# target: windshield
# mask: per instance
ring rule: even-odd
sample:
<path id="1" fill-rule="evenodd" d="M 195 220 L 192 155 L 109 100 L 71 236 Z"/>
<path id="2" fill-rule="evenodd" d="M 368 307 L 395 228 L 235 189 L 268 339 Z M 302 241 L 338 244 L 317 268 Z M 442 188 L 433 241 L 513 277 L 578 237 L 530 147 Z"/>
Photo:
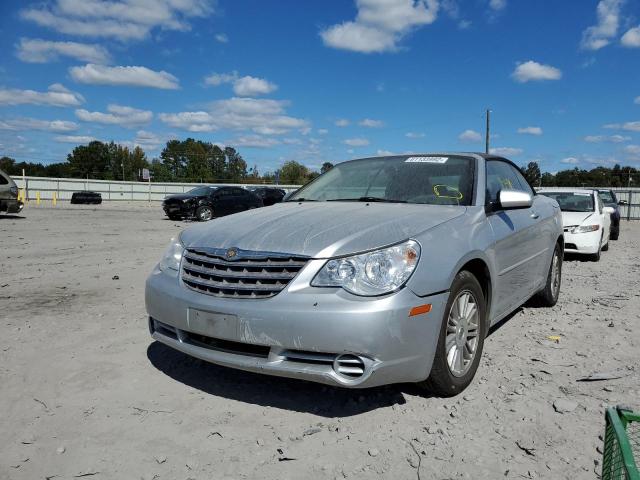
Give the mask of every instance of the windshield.
<path id="1" fill-rule="evenodd" d="M 557 201 L 562 211 L 569 212 L 594 212 L 594 197 L 589 193 L 558 192 L 540 192 L 544 195 Z"/>
<path id="2" fill-rule="evenodd" d="M 611 191 L 607 190 L 603 191 L 599 191 L 599 195 L 604 204 L 611 204 L 616 203 L 616 201 Z"/>
<path id="3" fill-rule="evenodd" d="M 188 194 L 202 196 L 211 194 L 215 188 L 213 187 L 201 186 L 203 187 L 197 187 L 187 192 Z"/>
<path id="4" fill-rule="evenodd" d="M 309 184 L 303 187 L 290 197 L 287 201 L 378 201 L 382 202 L 445 205 L 470 205 L 472 200 L 475 159 L 466 157 L 446 156 L 408 156 L 365 159 L 338 164 Z"/>

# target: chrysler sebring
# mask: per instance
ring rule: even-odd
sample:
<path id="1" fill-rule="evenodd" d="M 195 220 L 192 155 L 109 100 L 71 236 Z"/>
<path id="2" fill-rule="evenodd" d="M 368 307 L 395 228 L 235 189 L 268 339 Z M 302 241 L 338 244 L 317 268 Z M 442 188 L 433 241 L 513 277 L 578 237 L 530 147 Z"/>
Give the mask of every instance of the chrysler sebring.
<path id="1" fill-rule="evenodd" d="M 346 387 L 366 387 L 399 382 L 414 382 L 440 395 L 457 395 L 471 382 L 480 362 L 484 340 L 491 325 L 501 320 L 535 294 L 547 306 L 555 305 L 560 291 L 563 250 L 562 217 L 556 200 L 536 194 L 515 165 L 504 158 L 468 153 L 445 153 L 368 158 L 341 163 L 300 189 L 284 202 L 265 209 L 251 210 L 187 228 L 173 240 L 146 282 L 146 301 L 151 337 L 173 348 L 209 362 L 250 371 L 309 380 Z"/>

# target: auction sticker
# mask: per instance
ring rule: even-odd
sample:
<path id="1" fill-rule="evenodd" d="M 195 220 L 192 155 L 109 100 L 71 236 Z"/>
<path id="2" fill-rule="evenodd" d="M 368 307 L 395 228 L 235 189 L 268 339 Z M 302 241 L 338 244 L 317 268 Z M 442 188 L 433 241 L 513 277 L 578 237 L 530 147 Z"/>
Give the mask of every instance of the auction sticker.
<path id="1" fill-rule="evenodd" d="M 448 159 L 448 157 L 410 157 L 405 160 L 405 163 L 430 163 L 445 164 Z"/>

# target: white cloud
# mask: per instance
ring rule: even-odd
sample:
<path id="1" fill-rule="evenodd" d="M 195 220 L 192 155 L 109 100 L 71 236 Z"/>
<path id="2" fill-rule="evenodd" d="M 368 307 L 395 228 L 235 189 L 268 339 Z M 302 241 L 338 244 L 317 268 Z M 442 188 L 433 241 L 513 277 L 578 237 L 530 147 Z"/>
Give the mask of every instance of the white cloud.
<path id="1" fill-rule="evenodd" d="M 264 79 L 248 76 L 244 76 L 235 81 L 233 87 L 234 93 L 239 96 L 245 97 L 249 97 L 267 94 L 271 93 L 279 88 L 276 85 Z"/>
<path id="2" fill-rule="evenodd" d="M 384 122 L 380 120 L 377 120 L 366 118 L 357 123 L 361 126 L 369 128 L 380 128 L 384 126 Z"/>
<path id="3" fill-rule="evenodd" d="M 596 25 L 588 27 L 583 33 L 581 43 L 581 48 L 588 50 L 598 50 L 609 44 L 611 39 L 616 36 L 620 21 L 620 9 L 625 0 L 602 0 L 598 3 L 596 12 L 598 21 Z"/>
<path id="4" fill-rule="evenodd" d="M 523 150 L 519 148 L 507 147 L 500 147 L 496 148 L 492 148 L 490 149 L 490 153 L 496 155 L 508 157 L 513 156 L 517 156 L 523 153 Z"/>
<path id="5" fill-rule="evenodd" d="M 213 73 L 204 79 L 205 85 L 217 86 L 228 83 L 233 85 L 233 89 L 235 94 L 242 97 L 252 97 L 271 93 L 278 89 L 277 85 L 265 79 L 249 76 L 238 77 L 238 72 L 234 71 L 230 73 Z"/>
<path id="6" fill-rule="evenodd" d="M 24 131 L 33 130 L 37 130 L 55 132 L 67 132 L 76 130 L 78 126 L 75 122 L 59 120 L 55 120 L 51 121 L 32 118 L 19 118 L 21 119 L 0 120 L 0 130 Z"/>
<path id="7" fill-rule="evenodd" d="M 235 139 L 228 141 L 227 144 L 232 145 L 239 147 L 256 148 L 270 148 L 281 143 L 277 140 L 272 138 L 265 137 L 258 135 L 249 135 L 247 136 L 241 136 Z"/>
<path id="8" fill-rule="evenodd" d="M 634 103 L 640 105 L 640 96 L 639 96 L 634 99 Z"/>
<path id="9" fill-rule="evenodd" d="M 380 149 L 376 152 L 377 157 L 378 156 L 391 156 L 395 155 L 395 153 L 388 150 Z"/>
<path id="10" fill-rule="evenodd" d="M 539 136 L 543 134 L 541 127 L 529 126 L 530 127 L 518 128 L 517 133 L 522 134 L 526 134 L 530 135 Z"/>
<path id="11" fill-rule="evenodd" d="M 104 47 L 94 44 L 86 44 L 74 42 L 50 41 L 35 39 L 21 38 L 19 43 L 16 46 L 16 54 L 20 60 L 30 63 L 45 63 L 58 60 L 62 56 L 68 57 L 85 62 L 96 63 L 107 63 L 111 60 L 108 52 Z"/>
<path id="12" fill-rule="evenodd" d="M 577 158 L 573 157 L 568 157 L 561 160 L 560 161 L 561 163 L 566 164 L 574 165 L 579 163 L 580 162 Z"/>
<path id="13" fill-rule="evenodd" d="M 308 126 L 308 121 L 286 115 L 285 108 L 289 102 L 278 100 L 234 97 L 229 99 L 212 102 L 209 106 L 209 111 L 170 113 L 162 113 L 158 115 L 161 121 L 173 127 L 194 132 L 213 131 L 221 128 L 235 130 L 251 130 L 256 133 L 265 135 L 286 133 L 294 129 L 305 130 Z"/>
<path id="14" fill-rule="evenodd" d="M 412 139 L 424 138 L 425 137 L 425 133 L 417 132 L 407 132 L 405 135 L 405 137 Z"/>
<path id="15" fill-rule="evenodd" d="M 357 137 L 358 138 L 353 138 L 345 139 L 342 143 L 349 146 L 354 147 L 360 147 L 367 146 L 370 144 L 369 140 L 365 138 Z"/>
<path id="16" fill-rule="evenodd" d="M 134 142 L 134 146 L 139 146 L 144 149 L 155 150 L 159 148 L 165 141 L 155 134 L 144 130 L 137 130 Z"/>
<path id="17" fill-rule="evenodd" d="M 472 21 L 468 20 L 461 20 L 458 24 L 458 28 L 461 30 L 465 30 L 471 27 L 472 23 Z"/>
<path id="18" fill-rule="evenodd" d="M 229 40 L 227 35 L 223 33 L 219 33 L 214 36 L 215 40 L 220 43 L 226 44 Z"/>
<path id="19" fill-rule="evenodd" d="M 73 67 L 69 70 L 72 77 L 75 81 L 86 84 L 125 86 L 148 87 L 162 89 L 179 89 L 178 79 L 174 76 L 164 71 L 155 71 L 142 66 L 116 66 L 112 67 L 108 66 L 93 64 L 88 64 L 81 67 Z"/>
<path id="20" fill-rule="evenodd" d="M 479 132 L 469 129 L 461 133 L 458 137 L 459 140 L 463 142 L 473 143 L 474 142 L 479 142 L 482 140 L 482 136 Z"/>
<path id="21" fill-rule="evenodd" d="M 627 145 L 624 149 L 625 152 L 635 156 L 638 155 L 640 155 L 640 145 Z"/>
<path id="22" fill-rule="evenodd" d="M 282 141 L 282 143 L 289 145 L 298 145 L 302 143 L 302 142 L 300 139 L 296 138 L 284 138 Z"/>
<path id="23" fill-rule="evenodd" d="M 511 76 L 516 81 L 520 83 L 525 83 L 531 81 L 558 80 L 563 76 L 559 69 L 549 65 L 544 65 L 531 60 L 518 64 Z"/>
<path id="24" fill-rule="evenodd" d="M 419 26 L 430 24 L 436 20 L 439 6 L 438 0 L 356 0 L 358 12 L 354 21 L 347 21 L 332 26 L 320 32 L 322 38 L 325 45 L 333 48 L 349 50 L 364 53 L 394 51 L 398 49 L 397 43 L 406 35 Z"/>
<path id="25" fill-rule="evenodd" d="M 346 119 L 339 119 L 334 122 L 335 126 L 340 127 L 346 127 L 350 125 L 350 121 Z"/>
<path id="26" fill-rule="evenodd" d="M 52 3 L 39 5 L 20 11 L 22 18 L 64 34 L 91 37 L 103 37 L 114 38 L 121 41 L 138 40 L 148 37 L 152 30 L 158 28 L 165 30 L 186 31 L 190 29 L 189 18 L 206 17 L 213 12 L 213 0 L 56 0 Z"/>
<path id="27" fill-rule="evenodd" d="M 610 136 L 598 135 L 590 135 L 584 137 L 584 141 L 590 143 L 601 143 L 605 142 L 612 143 L 622 143 L 630 140 L 630 137 L 626 137 L 621 135 L 614 135 Z"/>
<path id="28" fill-rule="evenodd" d="M 621 124 L 608 124 L 603 126 L 603 128 L 610 129 L 622 130 L 636 132 L 640 132 L 640 121 L 634 121 L 632 122 L 628 122 Z"/>
<path id="29" fill-rule="evenodd" d="M 628 30 L 621 38 L 621 44 L 626 47 L 633 48 L 640 48 L 640 26 L 637 26 Z"/>
<path id="30" fill-rule="evenodd" d="M 0 89 L 0 105 L 19 105 L 24 104 L 41 105 L 65 107 L 78 106 L 84 102 L 84 98 L 78 93 L 70 91 L 60 84 L 53 84 L 48 87 L 47 92 L 40 92 L 32 90 L 8 89 Z"/>
<path id="31" fill-rule="evenodd" d="M 153 117 L 153 113 L 150 111 L 142 110 L 127 106 L 123 106 L 114 104 L 110 104 L 107 108 L 108 113 L 98 112 L 90 112 L 84 109 L 79 109 L 74 112 L 81 121 L 124 126 L 122 127 L 134 127 L 149 124 Z"/>
<path id="32" fill-rule="evenodd" d="M 61 136 L 56 136 L 54 141 L 65 143 L 86 144 L 96 140 L 96 138 L 89 136 L 82 136 L 66 135 Z"/>
<path id="33" fill-rule="evenodd" d="M 319 129 L 317 130 L 318 134 L 323 135 L 325 135 L 329 133 L 330 132 L 326 129 Z"/>
<path id="34" fill-rule="evenodd" d="M 492 10 L 496 11 L 500 11 L 506 8 L 507 4 L 507 0 L 490 0 L 489 2 L 489 6 Z"/>
<path id="35" fill-rule="evenodd" d="M 197 111 L 195 112 L 163 113 L 160 113 L 158 116 L 161 121 L 174 128 L 194 132 L 208 132 L 216 130 L 220 127 L 214 124 L 214 119 L 208 112 L 202 111 Z"/>

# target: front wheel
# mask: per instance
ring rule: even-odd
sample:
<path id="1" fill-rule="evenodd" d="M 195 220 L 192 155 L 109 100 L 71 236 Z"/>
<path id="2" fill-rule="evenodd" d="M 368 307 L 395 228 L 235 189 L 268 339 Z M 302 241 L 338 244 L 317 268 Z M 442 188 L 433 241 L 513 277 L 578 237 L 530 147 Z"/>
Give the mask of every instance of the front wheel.
<path id="1" fill-rule="evenodd" d="M 597 262 L 599 261 L 601 257 L 602 245 L 602 236 L 601 239 L 598 244 L 598 248 L 597 252 L 591 255 L 591 260 L 595 262 Z"/>
<path id="2" fill-rule="evenodd" d="M 444 316 L 433 363 L 429 378 L 419 385 L 438 395 L 445 396 L 454 396 L 463 391 L 471 382 L 477 370 L 482 352 L 484 340 L 487 332 L 486 303 L 482 289 L 476 277 L 468 271 L 459 272 L 453 282 L 445 309 Z"/>
<path id="3" fill-rule="evenodd" d="M 213 209 L 208 206 L 205 205 L 198 207 L 195 213 L 195 215 L 198 221 L 208 221 L 212 219 L 213 217 Z"/>
<path id="4" fill-rule="evenodd" d="M 562 267 L 563 256 L 560 244 L 556 244 L 546 282 L 545 288 L 539 292 L 538 296 L 544 306 L 551 307 L 557 303 L 559 296 L 561 283 Z"/>

